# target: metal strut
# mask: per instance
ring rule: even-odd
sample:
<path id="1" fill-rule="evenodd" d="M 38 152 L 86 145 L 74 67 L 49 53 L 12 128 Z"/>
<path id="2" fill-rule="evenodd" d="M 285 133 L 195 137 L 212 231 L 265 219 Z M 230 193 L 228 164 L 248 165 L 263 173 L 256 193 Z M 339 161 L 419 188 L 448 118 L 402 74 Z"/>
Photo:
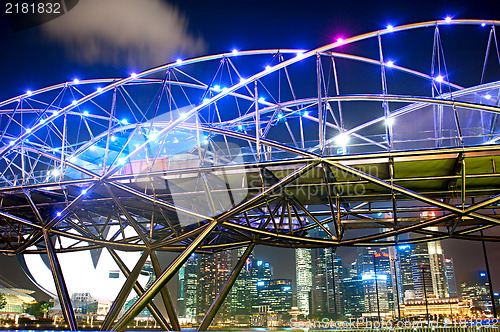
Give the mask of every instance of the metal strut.
<path id="1" fill-rule="evenodd" d="M 59 262 L 51 239 L 48 230 L 44 229 L 42 230 L 48 256 L 53 277 L 64 318 L 69 326 L 70 330 L 75 331 L 77 330 L 77 324 L 71 301 L 69 295 Z"/>
<path id="2" fill-rule="evenodd" d="M 207 237 L 217 225 L 217 221 L 215 219 L 209 223 L 198 237 L 175 259 L 146 291 L 117 322 L 111 329 L 115 331 L 123 331 L 129 322 L 143 310 L 150 301 L 154 298 L 181 267 L 186 262 L 190 256 Z"/>

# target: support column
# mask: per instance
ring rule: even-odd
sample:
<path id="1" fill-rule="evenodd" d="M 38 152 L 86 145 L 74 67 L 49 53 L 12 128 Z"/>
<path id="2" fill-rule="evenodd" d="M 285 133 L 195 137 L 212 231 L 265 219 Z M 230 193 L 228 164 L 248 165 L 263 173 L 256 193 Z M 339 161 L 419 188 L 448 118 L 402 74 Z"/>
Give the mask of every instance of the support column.
<path id="1" fill-rule="evenodd" d="M 159 310 L 153 303 L 148 304 L 148 309 L 153 316 L 155 320 L 159 322 L 163 330 L 167 330 L 171 331 L 172 329 L 168 324 Z M 130 271 L 121 259 L 116 253 L 113 249 L 107 248 L 112 257 L 119 267 L 121 271 L 125 276 L 128 279 L 130 275 Z M 143 294 L 144 290 L 142 286 L 136 281 L 133 287 L 136 292 L 139 296 Z"/>
<path id="2" fill-rule="evenodd" d="M 127 324 L 146 307 L 146 306 L 161 290 L 187 260 L 190 256 L 207 237 L 217 225 L 217 220 L 212 220 L 203 231 L 167 268 L 148 289 L 116 323 L 111 329 L 115 331 L 123 331 Z"/>
<path id="3" fill-rule="evenodd" d="M 119 314 L 140 274 L 147 258 L 149 254 L 149 250 L 145 250 L 124 284 L 121 289 L 119 293 L 110 308 L 110 309 L 103 322 L 101 330 L 105 331 L 110 329 L 111 326 Z"/>
<path id="4" fill-rule="evenodd" d="M 77 330 L 77 324 L 75 316 L 69 295 L 58 259 L 51 239 L 48 230 L 44 229 L 42 230 L 46 248 L 47 254 L 49 258 L 50 265 L 53 277 L 57 292 L 64 318 L 69 327 L 70 330 L 75 331 Z"/>
<path id="5" fill-rule="evenodd" d="M 218 294 L 205 316 L 198 330 L 199 331 L 206 331 L 218 311 L 229 293 L 246 261 L 251 253 L 256 243 L 250 243 L 246 250 L 241 257 L 229 276 L 226 282 Z"/>
<path id="6" fill-rule="evenodd" d="M 167 286 L 166 286 L 161 289 L 160 293 L 170 321 L 171 326 L 174 331 L 181 331 L 181 327 L 173 304 Z M 150 256 L 151 260 L 154 270 L 154 272 L 157 277 L 161 275 L 161 271 L 159 263 L 155 252 L 151 250 Z"/>

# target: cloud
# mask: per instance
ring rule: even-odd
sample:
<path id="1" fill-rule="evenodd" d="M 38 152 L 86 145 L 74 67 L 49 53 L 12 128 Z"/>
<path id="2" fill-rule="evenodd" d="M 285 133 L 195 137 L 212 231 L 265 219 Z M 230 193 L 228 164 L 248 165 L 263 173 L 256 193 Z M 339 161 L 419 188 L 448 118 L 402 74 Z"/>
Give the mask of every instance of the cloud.
<path id="1" fill-rule="evenodd" d="M 189 56 L 198 55 L 206 51 L 206 44 L 202 39 L 192 36 L 188 31 L 188 20 L 178 9 L 167 3 L 157 0 L 85 0 L 80 2 L 74 8 L 60 17 L 41 26 L 43 34 L 53 40 L 62 43 L 69 55 L 78 61 L 89 64 L 123 65 L 134 66 L 138 68 L 148 68 L 168 62 L 178 55 Z"/>

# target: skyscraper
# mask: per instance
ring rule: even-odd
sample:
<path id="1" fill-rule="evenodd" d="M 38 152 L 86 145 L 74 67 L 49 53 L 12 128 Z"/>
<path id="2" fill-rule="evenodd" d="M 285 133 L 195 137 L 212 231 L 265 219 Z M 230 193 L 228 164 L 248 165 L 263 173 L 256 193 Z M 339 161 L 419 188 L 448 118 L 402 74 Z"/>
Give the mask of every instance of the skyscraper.
<path id="1" fill-rule="evenodd" d="M 201 322 L 222 287 L 226 281 L 231 269 L 231 251 L 223 251 L 209 255 L 201 254 L 197 255 L 199 268 L 197 294 L 197 320 Z M 224 302 L 213 321 L 223 321 L 229 319 L 230 313 L 229 309 L 231 302 L 230 296 Z"/>
<path id="2" fill-rule="evenodd" d="M 384 312 L 388 311 L 390 309 L 389 302 L 389 293 L 392 292 L 390 280 L 391 276 L 390 261 L 387 247 L 382 248 L 360 247 L 358 250 L 357 262 L 358 270 L 358 274 L 362 281 L 364 298 L 364 312 L 376 313 L 377 311 Z"/>
<path id="3" fill-rule="evenodd" d="M 444 257 L 440 241 L 433 241 L 428 243 L 428 249 L 430 266 L 431 274 L 433 289 L 433 294 L 438 298 L 444 298 L 448 297 L 448 292 L 446 283 L 445 266 Z"/>
<path id="4" fill-rule="evenodd" d="M 412 252 L 411 260 L 412 264 L 412 271 L 415 290 L 415 297 L 421 299 L 427 298 L 433 294 L 433 288 L 428 249 L 427 243 L 419 243 L 414 245 Z"/>
<path id="5" fill-rule="evenodd" d="M 295 249 L 296 271 L 296 283 L 297 305 L 299 309 L 309 315 L 309 294 L 312 287 L 311 255 L 310 249 L 300 248 Z"/>
<path id="6" fill-rule="evenodd" d="M 398 281 L 401 303 L 406 298 L 411 298 L 415 291 L 413 278 L 412 265 L 412 261 L 411 259 L 413 250 L 411 245 L 407 244 L 408 245 L 399 245 L 397 248 L 398 261 L 399 267 Z"/>
<path id="7" fill-rule="evenodd" d="M 178 291 L 177 292 L 178 312 L 179 318 L 192 322 L 196 321 L 197 297 L 198 273 L 198 259 L 196 254 L 192 254 L 183 266 L 179 269 Z"/>
<path id="8" fill-rule="evenodd" d="M 456 280 L 455 276 L 453 259 L 451 258 L 446 258 L 445 261 L 445 272 L 447 288 L 448 293 L 449 297 L 458 297 L 458 294 Z"/>
<path id="9" fill-rule="evenodd" d="M 254 313 L 262 312 L 263 308 L 261 297 L 264 296 L 262 292 L 266 284 L 267 283 L 272 280 L 273 276 L 272 269 L 269 263 L 259 259 L 251 259 L 249 262 L 249 275 L 250 281 L 249 288 L 250 296 L 251 312 Z"/>
<path id="10" fill-rule="evenodd" d="M 231 313 L 235 320 L 241 323 L 248 321 L 250 313 L 251 303 L 251 296 L 250 291 L 251 287 L 250 270 L 252 255 L 247 260 L 244 266 L 234 284 L 231 291 Z M 239 248 L 237 252 L 238 259 L 245 252 L 246 248 Z"/>

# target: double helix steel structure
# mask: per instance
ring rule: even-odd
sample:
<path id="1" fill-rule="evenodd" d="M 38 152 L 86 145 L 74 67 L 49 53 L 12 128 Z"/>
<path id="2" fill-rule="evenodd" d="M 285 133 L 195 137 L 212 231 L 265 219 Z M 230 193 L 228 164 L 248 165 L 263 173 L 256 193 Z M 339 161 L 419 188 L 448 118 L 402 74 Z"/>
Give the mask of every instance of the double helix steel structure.
<path id="1" fill-rule="evenodd" d="M 495 28 L 500 21 L 446 19 L 394 27 L 343 39 L 312 50 L 275 49 L 233 52 L 177 61 L 122 78 L 79 79 L 37 90 L 0 102 L 0 252 L 9 255 L 47 254 L 63 313 L 71 329 L 78 329 L 58 256 L 70 252 L 101 249 L 109 251 L 127 278 L 102 325 L 102 329 L 122 331 L 146 306 L 164 329 L 181 329 L 166 285 L 193 252 L 210 253 L 243 247 L 247 248 L 198 329 L 207 329 L 255 245 L 300 248 L 352 246 L 389 246 L 450 238 L 477 241 L 500 241 L 491 230 L 500 223 L 495 211 L 500 201 L 500 172 L 499 120 L 500 58 Z M 157 279 L 145 290 L 136 281 L 148 257 L 154 268 Z M 115 251 L 137 251 L 141 255 L 133 270 L 124 265 Z M 156 255 L 160 250 L 181 253 L 163 270 Z M 133 288 L 139 297 L 123 316 L 118 315 Z M 164 317 L 152 300 L 160 293 L 169 317 Z"/>

